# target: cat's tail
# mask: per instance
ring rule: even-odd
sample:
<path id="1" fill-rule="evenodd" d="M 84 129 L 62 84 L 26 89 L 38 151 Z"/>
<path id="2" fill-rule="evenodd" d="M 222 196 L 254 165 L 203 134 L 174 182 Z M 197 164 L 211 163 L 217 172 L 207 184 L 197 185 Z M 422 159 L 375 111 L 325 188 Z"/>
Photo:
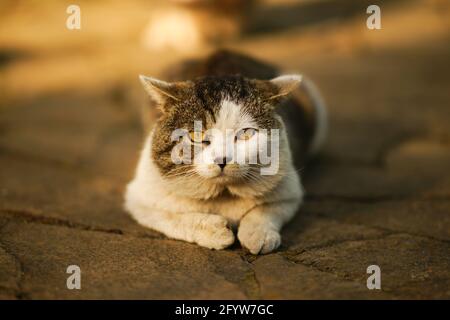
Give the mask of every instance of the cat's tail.
<path id="1" fill-rule="evenodd" d="M 312 112 L 313 116 L 313 128 L 314 128 L 311 142 L 308 149 L 308 155 L 314 155 L 320 151 L 326 139 L 328 131 L 328 120 L 326 104 L 322 95 L 316 85 L 308 78 L 302 75 L 302 79 L 300 84 L 300 88 L 302 99 L 304 102 Z"/>

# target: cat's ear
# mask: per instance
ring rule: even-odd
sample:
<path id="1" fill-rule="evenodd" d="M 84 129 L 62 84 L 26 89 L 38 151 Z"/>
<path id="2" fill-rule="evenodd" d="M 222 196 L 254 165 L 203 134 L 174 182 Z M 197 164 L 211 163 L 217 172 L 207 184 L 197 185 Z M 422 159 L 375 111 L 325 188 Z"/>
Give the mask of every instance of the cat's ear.
<path id="1" fill-rule="evenodd" d="M 140 75 L 139 78 L 144 88 L 149 95 L 154 100 L 162 107 L 168 102 L 174 102 L 182 100 L 184 93 L 189 85 L 189 82 L 176 82 L 172 83 L 163 81 L 155 78 Z"/>
<path id="2" fill-rule="evenodd" d="M 269 81 L 275 89 L 268 96 L 267 100 L 276 100 L 288 96 L 292 92 L 299 87 L 302 81 L 302 75 L 294 74 L 287 75 L 282 75 L 272 79 Z"/>

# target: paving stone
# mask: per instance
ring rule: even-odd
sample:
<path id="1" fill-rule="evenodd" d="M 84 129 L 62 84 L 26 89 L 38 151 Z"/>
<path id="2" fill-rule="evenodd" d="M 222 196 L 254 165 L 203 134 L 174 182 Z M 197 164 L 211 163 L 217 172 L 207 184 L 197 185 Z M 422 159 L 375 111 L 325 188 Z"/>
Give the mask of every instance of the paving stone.
<path id="1" fill-rule="evenodd" d="M 265 299 L 377 299 L 390 297 L 383 292 L 378 292 L 367 289 L 365 280 L 355 281 L 343 279 L 331 273 L 325 271 L 321 271 L 295 262 L 279 254 L 274 254 L 259 258 L 253 263 L 256 277 L 260 286 L 261 296 Z M 364 269 L 360 272 L 364 273 Z"/>
<path id="2" fill-rule="evenodd" d="M 448 197 L 450 193 L 450 175 L 448 170 L 450 165 L 450 149 L 447 145 L 429 141 L 412 141 L 396 147 L 385 155 L 384 165 L 377 167 L 364 166 L 316 164 L 311 166 L 309 171 L 305 171 L 305 181 L 306 189 L 312 196 L 338 196 L 359 198 L 396 197 Z"/>
<path id="3" fill-rule="evenodd" d="M 134 172 L 142 141 L 139 113 L 146 97 L 136 77 L 139 72 L 154 75 L 180 56 L 145 52 L 135 40 L 148 18 L 142 4 L 133 2 L 109 8 L 109 17 L 116 22 L 122 7 L 135 18 L 117 33 L 113 27 L 87 28 L 70 42 L 64 41 L 67 32 L 53 26 L 59 24 L 54 5 L 32 8 L 49 16 L 41 36 L 30 38 L 27 10 L 6 8 L 1 14 L 0 24 L 7 24 L 10 32 L 0 34 L 0 53 L 14 52 L 0 68 L 0 299 L 69 299 L 142 298 L 311 299 L 450 298 L 450 214 L 449 82 L 448 7 L 429 2 L 389 8 L 389 14 L 383 17 L 383 32 L 367 31 L 361 23 L 365 13 L 322 25 L 301 25 L 288 30 L 247 37 L 229 44 L 238 50 L 278 64 L 286 70 L 304 73 L 316 81 L 328 102 L 330 133 L 322 155 L 302 171 L 307 195 L 304 206 L 282 233 L 283 245 L 276 253 L 256 257 L 247 253 L 237 244 L 224 251 L 212 251 L 190 244 L 166 239 L 159 233 L 140 227 L 122 209 L 123 190 Z M 66 290 L 66 267 L 77 263 L 82 269 L 82 291 Z M 368 290 L 366 267 L 371 264 L 379 264 L 382 272 L 382 291 Z M 82 6 L 92 19 L 105 13 L 102 7 L 85 2 Z M 95 49 L 90 44 L 101 37 L 119 44 L 113 50 L 101 40 Z M 416 26 L 419 20 L 424 21 L 419 31 Z M 344 12 L 346 4 L 338 4 Z"/>
<path id="4" fill-rule="evenodd" d="M 3 243 L 0 238 L 0 299 L 16 299 L 19 295 L 20 288 L 19 287 L 19 282 L 21 275 L 21 267 L 20 263 L 14 255 L 8 249 Z M 0 217 L 0 230 L 5 226 L 8 220 L 1 216 Z"/>
<path id="5" fill-rule="evenodd" d="M 18 290 L 17 283 L 16 281 L 19 273 L 17 263 L 14 257 L 9 253 L 5 249 L 3 245 L 0 248 L 0 292 L 6 288 L 10 289 L 11 291 Z"/>
<path id="6" fill-rule="evenodd" d="M 60 224 L 78 223 L 87 228 L 95 228 L 142 233 L 149 235 L 158 236 L 156 232 L 138 226 L 122 208 L 123 200 L 123 192 L 125 183 L 107 176 L 100 176 L 75 168 L 44 162 L 31 161 L 26 158 L 18 158 L 0 154 L 0 163 L 9 169 L 0 171 L 1 193 L 0 209 L 12 215 L 30 220 L 42 218 L 60 219 L 51 223 Z"/>
<path id="7" fill-rule="evenodd" d="M 101 166 L 95 167 L 93 163 L 102 155 L 110 155 L 100 153 L 116 140 L 120 141 L 123 136 L 135 135 L 133 142 L 127 141 L 121 144 L 122 149 L 106 162 L 111 165 L 120 155 L 133 154 L 131 150 L 138 150 L 140 139 L 139 123 L 135 121 L 135 108 L 125 108 L 103 95 L 98 96 L 70 97 L 70 96 L 41 99 L 36 102 L 12 106 L 0 114 L 0 127 L 2 131 L 0 138 L 0 152 L 5 153 L 12 153 L 70 165 L 89 165 L 91 169 L 101 172 L 109 172 Z M 121 157 L 122 167 L 108 171 L 112 174 L 116 174 L 120 177 L 127 160 L 134 161 L 132 157 Z M 129 163 L 130 168 L 135 164 Z"/>
<path id="8" fill-rule="evenodd" d="M 363 201 L 331 200 L 312 200 L 306 203 L 301 210 L 299 215 L 313 216 L 304 219 L 315 221 L 319 217 L 327 217 L 338 221 L 345 224 L 351 224 L 352 228 L 356 228 L 355 224 L 359 225 L 366 234 L 367 232 L 364 226 L 370 227 L 381 228 L 385 230 L 397 232 L 403 232 L 436 238 L 443 240 L 450 240 L 450 201 L 446 200 L 433 201 L 427 200 L 399 200 L 377 201 Z M 299 230 L 308 229 L 306 227 Z"/>
<path id="9" fill-rule="evenodd" d="M 350 279 L 354 281 L 363 281 L 367 280 L 366 268 L 371 265 L 378 265 L 381 270 L 381 291 L 391 293 L 396 297 L 417 299 L 424 298 L 433 298 L 448 299 L 450 280 L 448 276 L 448 272 L 450 265 L 450 243 L 403 234 L 385 236 L 379 239 L 348 241 L 338 244 L 301 253 L 290 257 L 293 261 L 308 265 L 316 269 L 332 273 L 344 279 Z"/>
<path id="10" fill-rule="evenodd" d="M 402 51 L 365 50 L 361 53 L 355 51 L 347 55 L 328 57 L 322 59 L 310 58 L 306 61 L 295 58 L 288 61 L 289 69 L 297 68 L 317 81 L 325 96 L 328 107 L 330 122 L 330 133 L 325 151 L 326 155 L 340 162 L 376 163 L 385 149 L 418 136 L 447 137 L 450 133 L 448 122 L 450 111 L 448 107 L 449 94 L 447 89 L 450 78 L 450 72 L 447 57 L 450 53 L 450 47 L 436 43 L 426 47 L 416 47 L 413 54 L 408 54 Z M 433 66 L 429 65 L 428 61 L 433 61 Z M 342 83 L 346 85 L 336 85 Z"/>
<path id="11" fill-rule="evenodd" d="M 179 241 L 147 239 L 99 232 L 80 230 L 75 228 L 11 221 L 1 230 L 1 242 L 22 262 L 24 273 L 21 283 L 21 290 L 31 299 L 76 299 L 80 298 L 95 299 L 101 298 L 146 299 L 242 299 L 246 298 L 246 285 L 249 269 L 246 263 L 237 255 L 227 251 L 217 252 Z M 69 265 L 78 265 L 81 269 L 81 290 L 67 290 L 66 285 L 66 270 Z"/>
<path id="12" fill-rule="evenodd" d="M 307 207 L 302 208 L 295 218 L 284 228 L 282 233 L 283 241 L 283 246 L 286 250 L 300 252 L 304 250 L 326 246 L 348 240 L 357 240 L 377 238 L 387 233 L 386 231 L 374 228 L 354 224 L 341 222 L 319 216 L 310 214 Z"/>

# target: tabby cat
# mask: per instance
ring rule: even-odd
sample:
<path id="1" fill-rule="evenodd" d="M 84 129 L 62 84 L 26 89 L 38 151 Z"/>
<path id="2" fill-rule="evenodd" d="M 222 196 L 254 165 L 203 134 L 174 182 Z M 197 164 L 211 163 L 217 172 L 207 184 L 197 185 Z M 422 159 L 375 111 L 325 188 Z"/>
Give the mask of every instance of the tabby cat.
<path id="1" fill-rule="evenodd" d="M 302 201 L 303 191 L 299 172 L 308 156 L 318 151 L 324 140 L 326 132 L 326 115 L 324 103 L 316 87 L 305 77 L 297 74 L 281 75 L 275 67 L 240 54 L 221 50 L 203 59 L 185 62 L 172 68 L 164 75 L 164 81 L 140 75 L 141 82 L 152 100 L 151 107 L 147 112 L 153 126 L 148 132 L 141 154 L 134 179 L 128 184 L 125 196 L 125 207 L 135 220 L 143 226 L 156 230 L 171 238 L 187 241 L 212 249 L 224 249 L 235 242 L 235 230 L 241 245 L 253 254 L 266 254 L 276 249 L 281 243 L 280 230 L 297 212 Z M 266 148 L 270 163 L 261 161 Z M 178 156 L 186 151 L 181 160 Z"/>

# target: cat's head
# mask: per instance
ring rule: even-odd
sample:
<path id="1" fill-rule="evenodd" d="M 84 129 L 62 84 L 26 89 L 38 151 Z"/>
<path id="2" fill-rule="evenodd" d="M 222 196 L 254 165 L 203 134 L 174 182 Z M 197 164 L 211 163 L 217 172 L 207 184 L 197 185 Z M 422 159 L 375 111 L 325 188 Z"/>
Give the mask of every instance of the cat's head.
<path id="1" fill-rule="evenodd" d="M 278 103 L 300 84 L 301 76 L 295 75 L 280 76 L 271 80 L 263 80 L 249 79 L 237 76 L 224 76 L 204 77 L 189 81 L 168 83 L 154 78 L 139 76 L 144 87 L 161 111 L 162 115 L 156 124 L 152 134 L 151 157 L 164 179 L 177 189 L 178 193 L 197 198 L 211 198 L 226 190 L 234 194 L 243 194 L 259 196 L 272 189 L 283 176 L 286 162 L 291 159 L 282 120 L 274 111 Z"/>

